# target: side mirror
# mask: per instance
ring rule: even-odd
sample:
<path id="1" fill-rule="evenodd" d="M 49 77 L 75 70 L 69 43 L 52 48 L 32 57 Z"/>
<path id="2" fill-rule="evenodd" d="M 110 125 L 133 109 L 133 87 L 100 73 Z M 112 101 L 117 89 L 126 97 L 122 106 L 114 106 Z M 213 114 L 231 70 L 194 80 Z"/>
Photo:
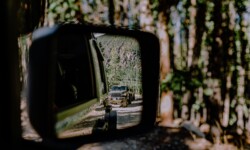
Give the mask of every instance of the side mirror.
<path id="1" fill-rule="evenodd" d="M 156 36 L 150 33 L 134 30 L 110 27 L 104 27 L 87 25 L 71 24 L 63 24 L 48 28 L 43 28 L 39 29 L 33 33 L 33 39 L 29 54 L 28 93 L 28 107 L 31 124 L 40 136 L 44 139 L 51 139 L 61 143 L 69 142 L 72 147 L 84 143 L 116 138 L 144 132 L 154 127 L 157 110 L 157 103 L 159 96 L 159 42 Z"/>

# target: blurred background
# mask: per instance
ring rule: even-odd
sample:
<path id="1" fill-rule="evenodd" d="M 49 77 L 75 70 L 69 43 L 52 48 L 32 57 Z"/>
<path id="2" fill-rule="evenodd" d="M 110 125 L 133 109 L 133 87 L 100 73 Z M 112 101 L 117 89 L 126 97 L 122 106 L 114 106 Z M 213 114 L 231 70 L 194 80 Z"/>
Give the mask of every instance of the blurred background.
<path id="1" fill-rule="evenodd" d="M 207 139 L 213 143 L 227 143 L 231 141 L 239 146 L 250 143 L 250 50 L 250 0 L 222 0 L 218 1 L 214 0 L 117 0 L 39 0 L 35 1 L 29 0 L 19 0 L 20 6 L 18 11 L 19 23 L 19 31 L 20 35 L 18 40 L 19 46 L 21 64 L 20 69 L 22 73 L 21 80 L 25 92 L 27 80 L 27 62 L 29 47 L 31 43 L 32 30 L 44 26 L 49 26 L 61 22 L 74 22 L 124 26 L 130 28 L 154 33 L 159 38 L 161 51 L 160 72 L 161 76 L 159 106 L 158 109 L 157 125 L 167 127 L 177 127 L 187 123 L 191 126 L 197 127 L 201 132 L 207 135 Z M 23 99 L 20 108 L 25 109 L 25 96 L 22 95 Z M 27 114 L 22 116 L 22 120 L 27 119 Z"/>

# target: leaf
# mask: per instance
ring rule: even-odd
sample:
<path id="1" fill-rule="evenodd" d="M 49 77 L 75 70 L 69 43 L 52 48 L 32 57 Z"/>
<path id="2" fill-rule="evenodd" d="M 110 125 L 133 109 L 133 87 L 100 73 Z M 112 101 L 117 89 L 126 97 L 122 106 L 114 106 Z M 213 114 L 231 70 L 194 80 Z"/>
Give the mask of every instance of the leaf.
<path id="1" fill-rule="evenodd" d="M 192 105 L 193 109 L 195 109 L 197 112 L 200 108 L 200 105 L 198 104 L 194 104 Z"/>
<path id="2" fill-rule="evenodd" d="M 229 121 L 229 125 L 233 125 L 237 120 L 236 114 L 233 113 L 232 116 Z"/>
<path id="3" fill-rule="evenodd" d="M 191 80 L 191 87 L 196 88 L 201 86 L 202 84 L 198 79 L 194 78 Z"/>
<path id="4" fill-rule="evenodd" d="M 166 91 L 168 88 L 166 83 L 162 83 L 164 84 L 161 84 L 161 91 Z"/>
<path id="5" fill-rule="evenodd" d="M 172 78 L 173 80 L 174 74 L 173 73 L 169 73 L 163 81 L 164 82 L 169 83 L 167 82 L 171 82 Z"/>
<path id="6" fill-rule="evenodd" d="M 177 83 L 173 83 L 171 86 L 171 88 L 174 92 L 178 92 L 181 91 L 181 83 L 179 82 L 175 82 Z"/>
<path id="7" fill-rule="evenodd" d="M 212 96 L 213 94 L 213 90 L 210 88 L 208 88 L 204 90 L 204 94 L 207 96 Z"/>
<path id="8" fill-rule="evenodd" d="M 57 5 L 54 1 L 53 4 L 52 2 L 49 6 L 49 9 L 53 10 L 53 8 L 54 10 Z"/>

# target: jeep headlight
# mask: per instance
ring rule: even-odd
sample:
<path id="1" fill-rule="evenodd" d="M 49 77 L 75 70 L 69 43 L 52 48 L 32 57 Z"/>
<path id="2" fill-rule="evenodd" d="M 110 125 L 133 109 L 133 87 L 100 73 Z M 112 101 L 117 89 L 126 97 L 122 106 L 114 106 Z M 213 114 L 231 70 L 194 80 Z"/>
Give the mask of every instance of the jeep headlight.
<path id="1" fill-rule="evenodd" d="M 127 95 L 127 93 L 122 93 L 121 95 L 124 97 L 128 96 Z"/>

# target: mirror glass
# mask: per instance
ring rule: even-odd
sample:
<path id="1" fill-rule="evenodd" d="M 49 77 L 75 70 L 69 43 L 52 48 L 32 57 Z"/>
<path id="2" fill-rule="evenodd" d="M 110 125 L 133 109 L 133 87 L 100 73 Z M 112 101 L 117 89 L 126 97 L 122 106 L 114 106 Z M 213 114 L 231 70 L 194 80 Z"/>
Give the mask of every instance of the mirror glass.
<path id="1" fill-rule="evenodd" d="M 132 37 L 117 35 L 113 35 L 102 33 L 87 33 L 83 35 L 67 34 L 58 36 L 56 47 L 57 50 L 56 55 L 57 59 L 56 62 L 55 97 L 54 106 L 56 113 L 56 122 L 55 127 L 58 138 L 64 138 L 95 134 L 123 129 L 138 125 L 141 120 L 142 104 L 143 98 L 142 98 L 141 67 L 141 61 L 140 46 L 138 41 Z"/>

